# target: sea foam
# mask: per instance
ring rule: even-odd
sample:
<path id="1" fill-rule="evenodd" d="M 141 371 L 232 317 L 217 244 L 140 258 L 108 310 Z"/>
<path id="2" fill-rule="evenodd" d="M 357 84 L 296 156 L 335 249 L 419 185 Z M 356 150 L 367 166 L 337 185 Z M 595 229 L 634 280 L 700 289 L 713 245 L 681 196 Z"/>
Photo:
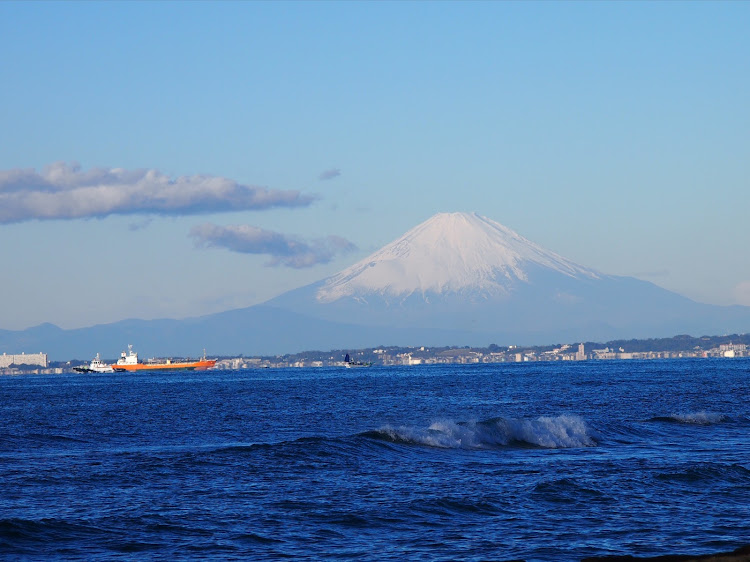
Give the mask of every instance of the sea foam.
<path id="1" fill-rule="evenodd" d="M 727 416 L 715 412 L 697 411 L 699 412 L 677 413 L 666 416 L 660 416 L 653 418 L 653 421 L 658 421 L 696 425 L 712 425 L 721 423 L 730 420 Z"/>
<path id="2" fill-rule="evenodd" d="M 579 415 L 561 415 L 553 417 L 541 417 L 534 419 L 494 418 L 489 420 L 476 422 L 458 422 L 447 420 L 432 423 L 428 428 L 408 427 L 395 428 L 388 426 L 367 435 L 395 442 L 416 444 L 444 448 L 479 449 L 512 446 L 531 446 L 543 448 L 567 448 L 596 446 L 600 438 Z"/>

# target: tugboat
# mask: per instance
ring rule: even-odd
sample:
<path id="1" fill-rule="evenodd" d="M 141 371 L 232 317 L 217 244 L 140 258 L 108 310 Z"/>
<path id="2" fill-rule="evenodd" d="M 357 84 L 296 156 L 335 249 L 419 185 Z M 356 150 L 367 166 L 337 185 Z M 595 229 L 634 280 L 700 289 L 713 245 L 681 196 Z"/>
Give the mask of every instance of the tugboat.
<path id="1" fill-rule="evenodd" d="M 88 367 L 84 366 L 74 367 L 73 371 L 84 373 L 110 373 L 114 372 L 112 366 L 105 363 L 101 361 L 99 353 L 97 353 L 94 359 L 90 363 Z"/>
<path id="2" fill-rule="evenodd" d="M 138 354 L 132 350 L 133 345 L 128 345 L 128 352 L 122 352 L 120 358 L 117 363 L 111 366 L 114 371 L 118 372 L 157 371 L 188 370 L 205 370 L 213 367 L 217 361 L 216 359 L 206 359 L 205 350 L 202 358 L 197 361 L 179 361 L 175 362 L 170 359 L 151 359 L 146 363 L 138 363 Z"/>
<path id="3" fill-rule="evenodd" d="M 346 368 L 370 367 L 373 364 L 354 360 L 351 359 L 350 355 L 346 352 L 344 363 Z"/>

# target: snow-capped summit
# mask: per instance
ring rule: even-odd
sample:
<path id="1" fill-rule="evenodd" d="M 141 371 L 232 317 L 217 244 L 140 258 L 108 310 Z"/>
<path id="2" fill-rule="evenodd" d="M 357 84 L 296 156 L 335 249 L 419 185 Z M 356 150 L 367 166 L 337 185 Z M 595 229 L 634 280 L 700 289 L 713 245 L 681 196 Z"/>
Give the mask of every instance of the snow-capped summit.
<path id="1" fill-rule="evenodd" d="M 317 292 L 317 300 L 322 303 L 332 302 L 344 297 L 373 294 L 385 297 L 405 298 L 413 294 L 445 294 L 471 291 L 489 295 L 507 293 L 516 282 L 528 282 L 528 266 L 535 265 L 570 277 L 581 278 L 599 278 L 598 272 L 579 265 L 539 246 L 499 223 L 474 213 L 438 213 L 437 214 L 371 255 L 329 279 Z"/>

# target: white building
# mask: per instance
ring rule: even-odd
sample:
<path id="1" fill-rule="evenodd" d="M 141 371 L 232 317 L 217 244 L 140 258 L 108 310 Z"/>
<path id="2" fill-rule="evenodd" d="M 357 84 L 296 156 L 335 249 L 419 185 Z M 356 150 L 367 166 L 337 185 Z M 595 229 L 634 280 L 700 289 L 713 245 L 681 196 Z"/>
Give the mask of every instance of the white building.
<path id="1" fill-rule="evenodd" d="M 42 353 L 34 354 L 13 354 L 9 355 L 4 352 L 0 358 L 0 368 L 6 368 L 13 364 L 17 366 L 20 365 L 37 365 L 46 368 L 48 365 L 48 361 L 47 354 Z"/>
<path id="2" fill-rule="evenodd" d="M 743 344 L 722 344 L 719 346 L 720 354 L 724 357 L 728 358 L 739 357 L 745 356 L 747 349 L 747 345 Z"/>

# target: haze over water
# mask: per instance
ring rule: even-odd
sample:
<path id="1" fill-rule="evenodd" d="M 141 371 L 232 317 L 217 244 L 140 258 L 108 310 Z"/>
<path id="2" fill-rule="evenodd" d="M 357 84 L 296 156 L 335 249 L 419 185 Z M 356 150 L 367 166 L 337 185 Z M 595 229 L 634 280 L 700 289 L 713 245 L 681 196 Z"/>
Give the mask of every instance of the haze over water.
<path id="1" fill-rule="evenodd" d="M 587 556 L 614 554 L 655 555 L 670 553 L 702 554 L 737 548 L 750 537 L 750 415 L 748 404 L 750 361 L 705 359 L 495 365 L 259 370 L 150 375 L 77 375 L 0 377 L 0 556 L 100 557 L 142 555 L 161 559 L 223 557 L 262 559 L 356 557 L 360 559 L 473 559 L 578 560 Z"/>

